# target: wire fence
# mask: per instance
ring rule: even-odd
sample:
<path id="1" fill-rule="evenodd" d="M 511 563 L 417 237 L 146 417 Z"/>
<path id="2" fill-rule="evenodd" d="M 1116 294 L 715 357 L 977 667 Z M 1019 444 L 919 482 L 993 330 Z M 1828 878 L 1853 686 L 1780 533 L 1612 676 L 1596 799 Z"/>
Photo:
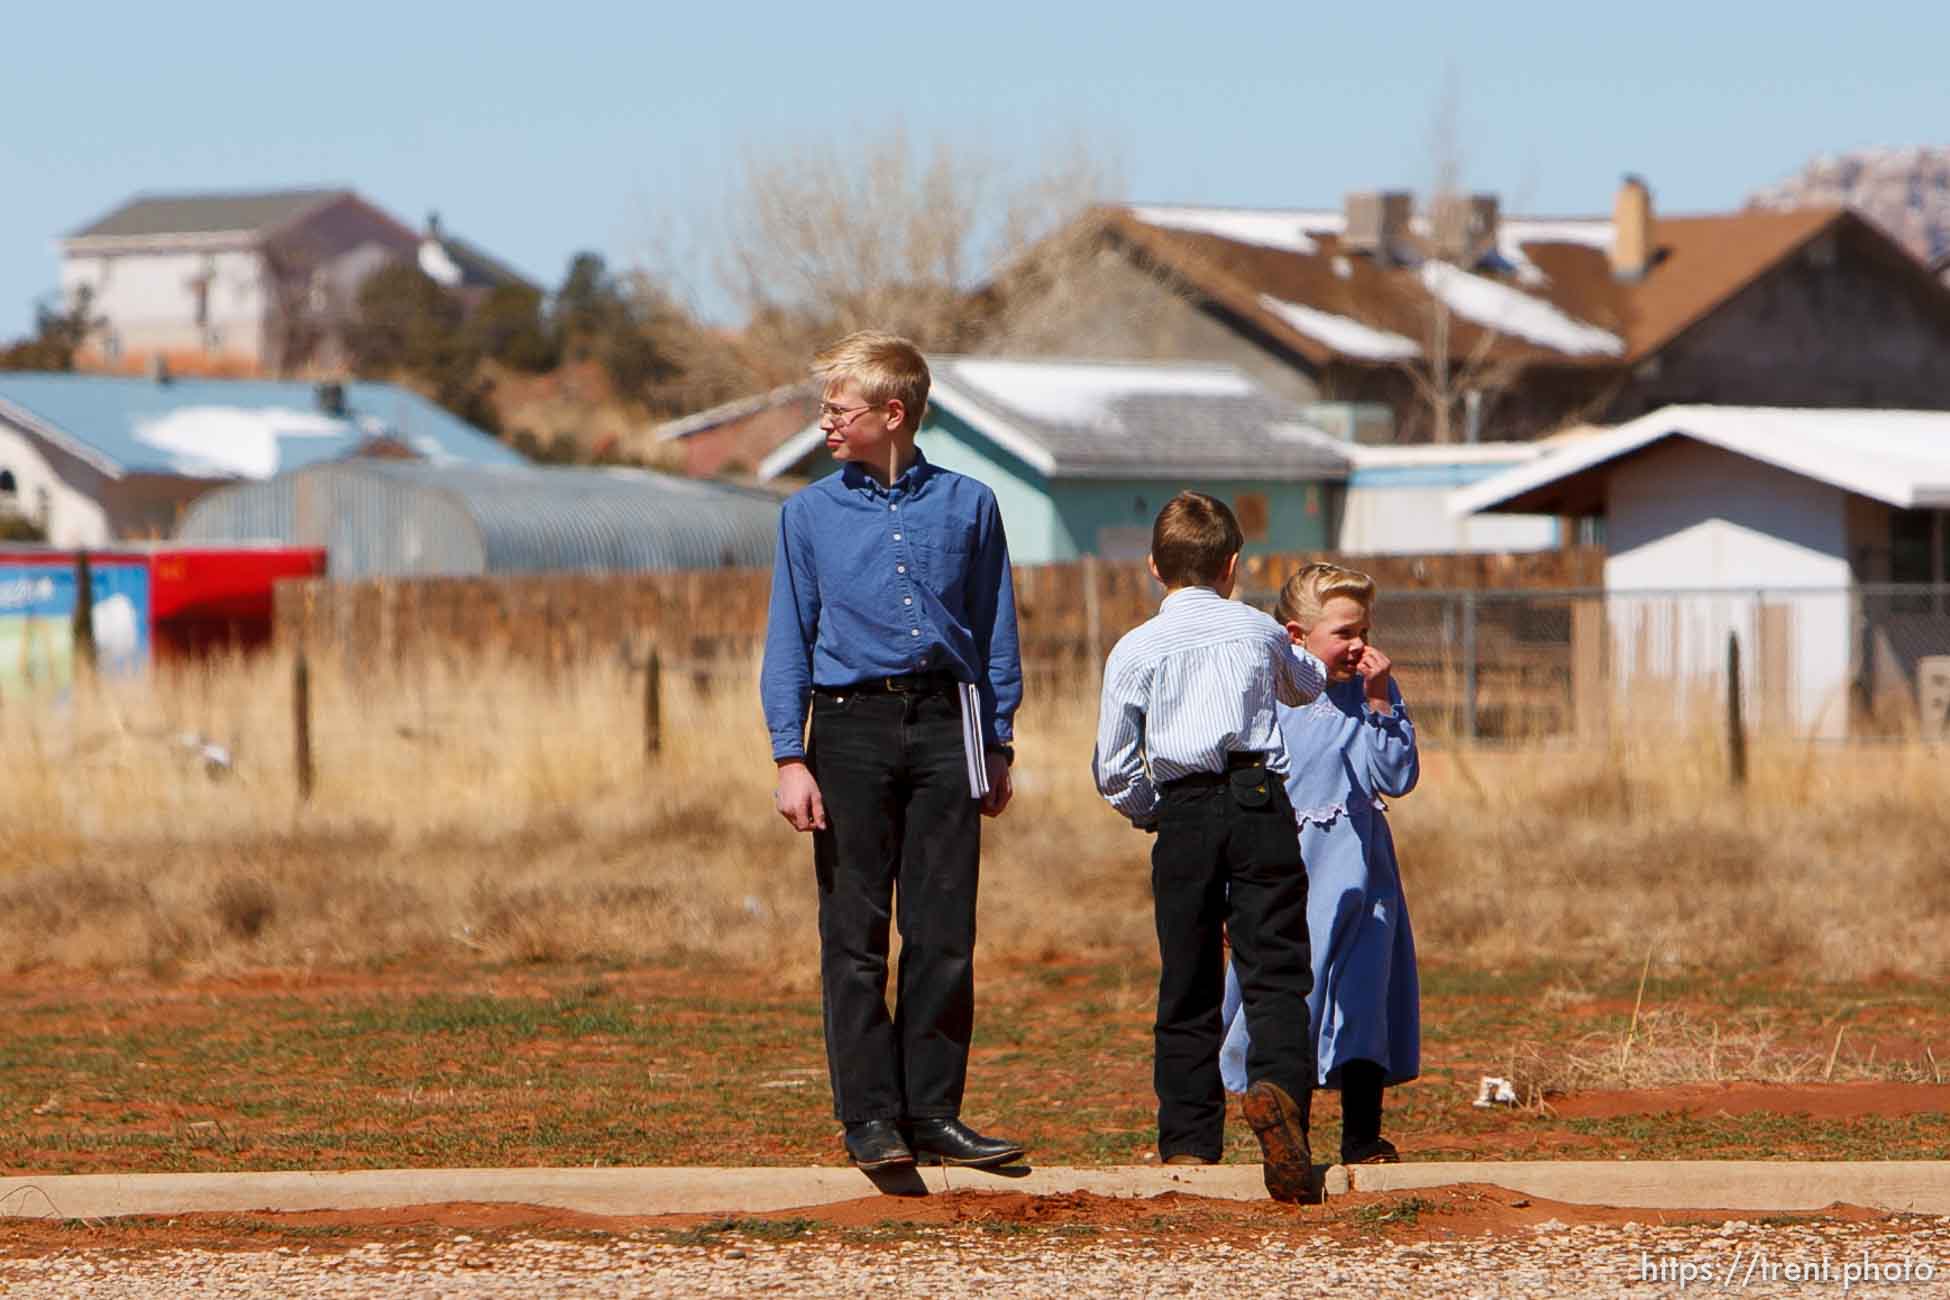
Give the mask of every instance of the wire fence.
<path id="1" fill-rule="evenodd" d="M 1724 715 L 1730 684 L 1736 682 L 1742 725 L 1759 734 L 1817 738 L 1916 737 L 1933 741 L 1950 737 L 1950 585 L 1830 588 L 1385 592 L 1374 615 L 1375 642 L 1391 656 L 1419 722 L 1433 739 L 1500 741 L 1603 736 L 1619 726 L 1680 726 Z M 1272 593 L 1254 591 L 1247 598 L 1270 607 Z"/>

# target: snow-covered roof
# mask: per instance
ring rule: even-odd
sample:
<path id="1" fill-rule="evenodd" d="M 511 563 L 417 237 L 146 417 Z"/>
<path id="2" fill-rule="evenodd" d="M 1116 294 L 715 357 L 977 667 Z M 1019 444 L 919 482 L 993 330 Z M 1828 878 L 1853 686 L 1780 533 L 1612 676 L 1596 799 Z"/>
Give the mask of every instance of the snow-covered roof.
<path id="1" fill-rule="evenodd" d="M 1380 361 L 1413 360 L 1422 354 L 1421 346 L 1408 337 L 1337 314 L 1280 299 L 1268 294 L 1259 294 L 1260 304 L 1300 332 L 1345 355 Z"/>
<path id="2" fill-rule="evenodd" d="M 1546 512 L 1573 487 L 1602 475 L 1607 466 L 1668 438 L 1688 438 L 1903 509 L 1950 507 L 1950 412 L 1695 406 L 1674 406 L 1661 409 L 1602 434 L 1570 442 L 1546 456 L 1452 495 L 1450 512 L 1458 516 L 1489 511 Z"/>
<path id="3" fill-rule="evenodd" d="M 1571 316 L 1551 303 L 1514 288 L 1435 260 L 1421 266 L 1420 278 L 1432 297 L 1444 303 L 1452 312 L 1483 327 L 1569 355 L 1621 355 L 1625 349 L 1622 338 Z"/>
<path id="4" fill-rule="evenodd" d="M 1311 255 L 1318 251 L 1311 232 L 1338 233 L 1344 226 L 1344 216 L 1337 212 L 1172 206 L 1137 206 L 1130 209 L 1132 215 L 1145 224 L 1195 233 L 1211 234 L 1239 243 Z"/>
<path id="5" fill-rule="evenodd" d="M 355 382 L 342 383 L 343 414 L 325 410 L 315 385 L 301 382 L 174 379 L 167 381 L 84 374 L 0 373 L 0 421 L 46 440 L 115 479 L 137 473 L 217 479 L 259 479 L 301 465 L 342 458 L 379 439 L 394 443 L 435 465 L 523 465 L 525 459 L 497 439 L 410 390 L 391 384 Z"/>
<path id="6" fill-rule="evenodd" d="M 1308 424 L 1299 404 L 1269 394 L 1236 367 L 1214 364 L 1026 360 L 950 357 L 933 360 L 930 405 L 960 420 L 1047 478 L 1181 478 L 1189 475 L 1293 481 L 1340 480 L 1348 470 L 1343 444 Z M 786 473 L 822 444 L 822 433 L 815 423 L 789 439 L 757 467 L 761 482 Z"/>
<path id="7" fill-rule="evenodd" d="M 1609 262 L 1616 229 L 1609 219 L 1504 217 L 1497 221 L 1494 245 L 1467 267 L 1417 255 L 1415 250 L 1431 233 L 1425 216 L 1411 216 L 1407 246 L 1380 260 L 1348 244 L 1341 212 L 1143 205 L 1100 209 L 1090 216 L 1148 264 L 1167 270 L 1194 293 L 1313 365 L 1397 366 L 1414 363 L 1442 338 L 1452 356 L 1520 370 L 1535 366 L 1607 370 L 1651 357 L 1823 234 L 1836 233 L 1874 252 L 1891 252 L 1888 239 L 1842 208 L 1658 217 L 1656 257 L 1640 278 L 1619 278 Z M 1940 285 L 1929 284 L 1937 310 L 1950 311 Z M 1891 265 L 1884 270 L 1899 278 L 1913 270 Z"/>
<path id="8" fill-rule="evenodd" d="M 1317 237 L 1345 233 L 1346 213 L 1336 210 L 1300 209 L 1258 209 L 1199 206 L 1135 205 L 1128 212 L 1139 221 L 1159 228 L 1215 235 L 1238 243 L 1309 255 L 1320 251 Z M 1609 248 L 1614 238 L 1614 225 L 1606 218 L 1544 218 L 1502 217 L 1497 227 L 1497 252 L 1525 284 L 1541 284 L 1548 279 L 1529 257 L 1525 247 L 1531 243 L 1576 244 L 1603 250 Z M 1409 229 L 1424 237 L 1430 232 L 1425 213 L 1412 216 Z"/>

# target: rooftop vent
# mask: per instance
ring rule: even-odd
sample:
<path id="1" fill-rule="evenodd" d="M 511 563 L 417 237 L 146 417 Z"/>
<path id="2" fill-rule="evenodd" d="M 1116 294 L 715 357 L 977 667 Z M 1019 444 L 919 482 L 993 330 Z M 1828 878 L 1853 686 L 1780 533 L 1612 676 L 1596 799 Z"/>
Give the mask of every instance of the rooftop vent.
<path id="1" fill-rule="evenodd" d="M 341 418 L 347 414 L 347 404 L 343 385 L 335 381 L 317 383 L 315 390 L 315 403 L 320 412 L 330 417 Z"/>
<path id="2" fill-rule="evenodd" d="M 1348 251 L 1367 254 L 1382 262 L 1393 262 L 1403 253 L 1409 232 L 1413 198 L 1408 191 L 1366 191 L 1349 193 L 1345 200 L 1346 221 L 1341 243 Z"/>
<path id="3" fill-rule="evenodd" d="M 1447 194 L 1435 197 L 1431 219 L 1431 226 L 1435 255 L 1443 260 L 1462 267 L 1475 267 L 1496 247 L 1500 206 L 1497 196 L 1486 194 L 1467 195 Z"/>

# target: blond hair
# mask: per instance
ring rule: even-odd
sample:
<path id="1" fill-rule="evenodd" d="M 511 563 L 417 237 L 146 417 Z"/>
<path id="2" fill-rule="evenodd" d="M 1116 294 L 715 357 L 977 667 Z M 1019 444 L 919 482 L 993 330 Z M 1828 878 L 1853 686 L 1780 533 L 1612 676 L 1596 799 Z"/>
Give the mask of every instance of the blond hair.
<path id="1" fill-rule="evenodd" d="M 812 359 L 811 372 L 826 393 L 849 381 L 856 383 L 864 400 L 879 406 L 897 398 L 903 405 L 905 414 L 904 431 L 917 432 L 926 406 L 932 378 L 924 356 L 912 342 L 899 336 L 879 331 L 857 331 L 824 348 Z"/>
<path id="2" fill-rule="evenodd" d="M 1311 629 L 1323 615 L 1325 603 L 1333 598 L 1344 597 L 1353 600 L 1367 610 L 1371 610 L 1376 594 L 1376 584 L 1369 575 L 1330 563 L 1319 562 L 1306 565 L 1287 580 L 1282 589 L 1276 607 L 1276 617 L 1283 623 L 1296 623 L 1304 629 Z"/>
<path id="3" fill-rule="evenodd" d="M 1224 575 L 1227 563 L 1243 546 L 1243 534 L 1232 511 L 1224 502 L 1203 493 L 1183 491 L 1166 503 L 1154 521 L 1150 553 L 1161 580 L 1169 587 L 1216 584 Z"/>

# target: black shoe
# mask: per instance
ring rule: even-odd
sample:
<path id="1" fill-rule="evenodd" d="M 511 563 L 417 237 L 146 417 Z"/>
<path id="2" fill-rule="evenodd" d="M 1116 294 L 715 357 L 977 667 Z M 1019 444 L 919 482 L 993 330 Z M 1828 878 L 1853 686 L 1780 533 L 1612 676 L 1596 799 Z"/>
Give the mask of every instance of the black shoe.
<path id="1" fill-rule="evenodd" d="M 1263 1079 L 1250 1085 L 1242 1101 L 1242 1111 L 1261 1144 L 1264 1161 L 1264 1181 L 1270 1195 L 1276 1201 L 1307 1204 L 1319 1203 L 1321 1193 L 1314 1183 L 1310 1147 L 1303 1112 L 1285 1090 Z"/>
<path id="2" fill-rule="evenodd" d="M 994 1167 L 1020 1160 L 1026 1149 L 1019 1143 L 978 1134 L 956 1119 L 921 1119 L 910 1121 L 907 1136 L 916 1160 L 921 1163 L 974 1167 Z"/>
<path id="3" fill-rule="evenodd" d="M 1370 1142 L 1361 1144 L 1353 1148 L 1343 1147 L 1341 1151 L 1341 1161 L 1342 1165 L 1385 1164 L 1400 1163 L 1400 1156 L 1396 1147 L 1386 1139 L 1378 1138 Z"/>
<path id="4" fill-rule="evenodd" d="M 846 1125 L 843 1138 L 845 1148 L 855 1165 L 866 1171 L 914 1164 L 914 1155 L 902 1137 L 897 1124 L 888 1120 L 875 1120 Z"/>

